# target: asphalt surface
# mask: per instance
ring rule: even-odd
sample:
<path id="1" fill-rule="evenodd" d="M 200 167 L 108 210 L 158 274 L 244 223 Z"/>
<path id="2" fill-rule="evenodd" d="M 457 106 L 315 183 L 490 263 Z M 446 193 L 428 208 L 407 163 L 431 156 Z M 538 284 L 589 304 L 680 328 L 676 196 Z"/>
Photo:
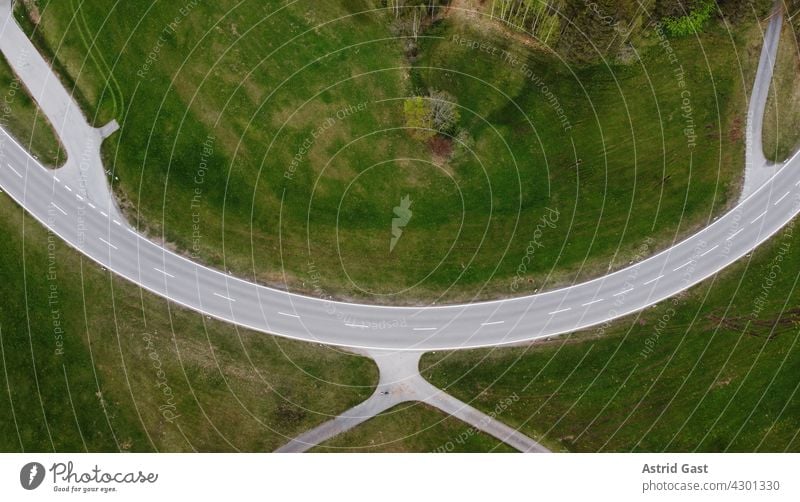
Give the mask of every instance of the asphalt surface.
<path id="1" fill-rule="evenodd" d="M 395 307 L 335 302 L 293 294 L 248 282 L 188 260 L 139 235 L 109 209 L 107 200 L 92 194 L 41 165 L 13 140 L 4 137 L 0 144 L 0 187 L 31 215 L 80 252 L 111 271 L 152 292 L 188 308 L 248 328 L 295 339 L 347 347 L 423 351 L 490 346 L 519 343 L 587 328 L 640 310 L 671 297 L 727 267 L 773 235 L 800 212 L 800 159 L 796 155 L 780 167 L 771 179 L 747 196 L 732 210 L 696 234 L 653 257 L 601 278 L 543 294 L 496 301 L 452 306 Z M 768 77 L 759 71 L 755 91 L 769 86 L 770 71 Z M 777 16 L 766 34 L 767 41 L 781 22 Z M 751 119 L 761 121 L 763 108 L 751 114 Z"/>

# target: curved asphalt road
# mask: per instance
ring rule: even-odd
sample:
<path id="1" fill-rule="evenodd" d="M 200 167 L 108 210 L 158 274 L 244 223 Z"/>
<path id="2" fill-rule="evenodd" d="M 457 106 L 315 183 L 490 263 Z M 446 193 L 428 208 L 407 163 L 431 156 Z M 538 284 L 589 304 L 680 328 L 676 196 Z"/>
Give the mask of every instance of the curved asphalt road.
<path id="1" fill-rule="evenodd" d="M 44 168 L 14 142 L 5 140 L 0 157 L 0 186 L 34 217 L 75 248 L 104 267 L 146 289 L 193 310 L 252 329 L 295 339 L 349 347 L 403 350 L 439 350 L 511 344 L 578 330 L 629 314 L 670 297 L 716 273 L 757 247 L 800 212 L 800 159 L 796 154 L 765 184 L 743 199 L 736 208 L 698 233 L 667 250 L 630 267 L 592 281 L 532 296 L 482 303 L 435 307 L 387 307 L 325 301 L 260 286 L 202 266 L 175 254 L 137 234 L 128 225 L 89 200 L 55 172 Z M 781 17 L 775 16 L 765 39 L 765 55 L 778 40 Z M 759 72 L 752 96 L 759 96 L 770 81 Z M 764 106 L 755 119 L 760 121 Z"/>

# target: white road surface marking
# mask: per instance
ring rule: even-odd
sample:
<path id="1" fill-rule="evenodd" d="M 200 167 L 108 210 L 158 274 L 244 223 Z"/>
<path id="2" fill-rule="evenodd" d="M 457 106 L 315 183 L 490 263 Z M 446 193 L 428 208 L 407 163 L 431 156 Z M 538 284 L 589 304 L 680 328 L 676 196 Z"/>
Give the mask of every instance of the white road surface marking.
<path id="1" fill-rule="evenodd" d="M 644 283 L 644 285 L 648 285 L 655 282 L 664 277 L 664 275 L 662 274 L 655 278 L 648 281 Z"/>
<path id="2" fill-rule="evenodd" d="M 551 312 L 547 315 L 553 315 L 571 310 L 571 308 L 564 308 L 566 309 L 562 309 L 555 311 Z"/>
<path id="3" fill-rule="evenodd" d="M 619 296 L 627 293 L 631 291 L 633 291 L 634 288 L 628 288 L 628 289 L 621 291 L 613 295 L 614 296 Z"/>
<path id="4" fill-rule="evenodd" d="M 176 277 L 158 268 L 154 267 L 154 270 L 166 276 L 171 278 L 175 278 Z"/>
<path id="5" fill-rule="evenodd" d="M 70 192 L 72 192 L 72 190 L 69 186 L 65 185 L 64 184 L 64 188 Z"/>
<path id="6" fill-rule="evenodd" d="M 100 210 L 100 214 L 107 218 L 108 216 L 105 212 L 101 211 Z"/>
<path id="7" fill-rule="evenodd" d="M 726 240 L 730 240 L 734 238 L 737 235 L 745 229 L 743 228 L 742 228 L 738 230 L 733 234 L 726 239 Z"/>
<path id="8" fill-rule="evenodd" d="M 118 248 L 112 244 L 101 237 L 99 237 L 99 240 L 115 250 L 119 249 Z"/>
<path id="9" fill-rule="evenodd" d="M 587 306 L 604 301 L 603 299 L 598 299 L 582 304 L 583 307 Z"/>
<path id="10" fill-rule="evenodd" d="M 286 317 L 300 318 L 300 316 L 295 314 L 288 313 L 280 311 L 278 313 L 281 315 L 288 316 Z"/>
<path id="11" fill-rule="evenodd" d="M 6 165 L 19 177 L 22 178 L 23 176 L 13 167 L 9 164 Z"/>
<path id="12" fill-rule="evenodd" d="M 221 298 L 225 299 L 231 302 L 235 302 L 236 300 L 227 296 L 225 296 L 215 292 L 214 295 Z"/>
<path id="13" fill-rule="evenodd" d="M 421 328 L 413 328 L 414 331 L 433 331 L 437 329 L 438 328 L 432 327 L 423 327 Z"/>
<path id="14" fill-rule="evenodd" d="M 765 211 L 751 221 L 751 225 L 752 224 L 764 217 L 767 213 L 767 211 Z"/>
<path id="15" fill-rule="evenodd" d="M 51 202 L 51 205 L 56 209 L 66 216 L 67 214 L 65 211 L 53 202 Z"/>
<path id="16" fill-rule="evenodd" d="M 773 205 L 776 206 L 788 196 L 790 195 L 790 192 L 787 192 L 774 203 Z"/>
<path id="17" fill-rule="evenodd" d="M 719 245 L 716 245 L 706 251 L 699 256 L 702 257 L 703 257 L 710 253 L 719 247 Z"/>
<path id="18" fill-rule="evenodd" d="M 357 328 L 361 328 L 363 329 L 368 328 L 368 326 L 360 324 L 345 323 L 345 326 Z"/>
<path id="19" fill-rule="evenodd" d="M 673 271 L 677 271 L 683 268 L 684 268 L 692 263 L 693 263 L 694 260 L 691 260 L 674 269 L 673 270 Z"/>
<path id="20" fill-rule="evenodd" d="M 502 324 L 506 321 L 494 321 L 492 322 L 487 322 L 481 323 L 481 326 L 486 326 Z"/>

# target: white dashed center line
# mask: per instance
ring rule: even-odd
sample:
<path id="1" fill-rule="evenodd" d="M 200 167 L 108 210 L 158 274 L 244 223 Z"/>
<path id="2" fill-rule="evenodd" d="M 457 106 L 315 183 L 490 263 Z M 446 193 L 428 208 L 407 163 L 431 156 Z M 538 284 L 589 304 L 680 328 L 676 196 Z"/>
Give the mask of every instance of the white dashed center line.
<path id="1" fill-rule="evenodd" d="M 438 328 L 432 327 L 422 327 L 420 328 L 413 328 L 414 331 L 433 331 L 437 329 Z"/>
<path id="2" fill-rule="evenodd" d="M 298 318 L 301 316 L 294 314 L 286 313 L 281 311 L 277 312 L 281 315 L 282 315 L 289 317 Z"/>
<path id="3" fill-rule="evenodd" d="M 101 237 L 99 237 L 99 240 L 115 250 L 119 249 L 118 248 L 112 244 Z"/>
<path id="4" fill-rule="evenodd" d="M 481 323 L 481 326 L 486 326 L 502 324 L 506 321 L 495 321 L 493 322 L 487 322 Z"/>
<path id="5" fill-rule="evenodd" d="M 765 211 L 751 221 L 751 225 L 752 224 L 764 217 L 767 213 L 767 211 Z"/>
<path id="6" fill-rule="evenodd" d="M 738 230 L 733 234 L 731 235 L 725 240 L 730 240 L 734 238 L 737 235 L 745 229 L 742 228 Z"/>
<path id="7" fill-rule="evenodd" d="M 614 296 L 619 296 L 627 293 L 631 291 L 633 291 L 634 288 L 628 288 L 628 289 L 621 291 L 613 295 Z"/>
<path id="8" fill-rule="evenodd" d="M 231 302 L 235 302 L 236 300 L 227 296 L 225 296 L 215 292 L 214 295 L 218 297 L 222 298 Z"/>
<path id="9" fill-rule="evenodd" d="M 719 247 L 719 245 L 716 245 L 706 251 L 699 256 L 702 257 L 703 257 L 710 253 Z"/>
<path id="10" fill-rule="evenodd" d="M 72 190 L 69 186 L 65 185 L 64 186 L 64 187 L 67 191 L 72 192 Z"/>
<path id="11" fill-rule="evenodd" d="M 588 306 L 593 304 L 598 303 L 603 301 L 603 299 L 598 299 L 582 304 L 583 307 Z"/>
<path id="12" fill-rule="evenodd" d="M 644 283 L 644 285 L 648 285 L 655 282 L 664 277 L 664 275 L 662 274 L 655 278 L 648 281 Z"/>
<path id="13" fill-rule="evenodd" d="M 53 202 L 51 202 L 51 205 L 56 209 L 66 216 L 67 214 L 65 211 Z"/>
<path id="14" fill-rule="evenodd" d="M 363 329 L 368 328 L 368 326 L 360 324 L 345 323 L 345 326 L 357 328 L 361 328 Z"/>
<path id="15" fill-rule="evenodd" d="M 6 165 L 19 177 L 22 178 L 23 176 L 13 167 L 9 164 Z"/>
<path id="16" fill-rule="evenodd" d="M 564 308 L 566 309 L 562 309 L 551 312 L 547 315 L 553 315 L 571 310 L 571 308 Z"/>
<path id="17" fill-rule="evenodd" d="M 674 269 L 673 270 L 673 271 L 677 271 L 683 268 L 684 268 L 692 263 L 693 263 L 694 260 L 691 260 Z"/>
<path id="18" fill-rule="evenodd" d="M 790 195 L 790 192 L 787 192 L 774 203 L 773 205 L 776 206 L 788 196 Z"/>
<path id="19" fill-rule="evenodd" d="M 174 278 L 174 276 L 158 268 L 155 268 L 154 266 L 154 270 L 168 277 L 173 278 Z"/>

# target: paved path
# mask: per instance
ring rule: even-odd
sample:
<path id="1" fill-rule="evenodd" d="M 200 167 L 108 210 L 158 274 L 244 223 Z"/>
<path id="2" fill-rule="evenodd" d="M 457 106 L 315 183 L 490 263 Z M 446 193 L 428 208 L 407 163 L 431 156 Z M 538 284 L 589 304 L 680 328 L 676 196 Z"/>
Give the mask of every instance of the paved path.
<path id="1" fill-rule="evenodd" d="M 756 79 L 751 94 L 748 109 L 746 132 L 746 160 L 745 179 L 741 197 L 743 199 L 765 184 L 771 177 L 775 175 L 782 165 L 769 162 L 764 155 L 763 144 L 763 117 L 769 95 L 774 67 L 776 61 L 783 21 L 783 10 L 780 1 L 772 14 L 768 28 L 764 35 L 764 43 L 760 56 Z"/>
<path id="2" fill-rule="evenodd" d="M 64 166 L 58 170 L 58 178 L 67 184 L 78 194 L 103 208 L 105 212 L 117 215 L 116 205 L 110 191 L 100 154 L 100 147 L 104 138 L 117 129 L 115 121 L 98 130 L 89 124 L 73 97 L 64 87 L 47 62 L 37 50 L 13 18 L 11 0 L 0 0 L 0 49 L 17 75 L 26 87 L 52 125 L 66 151 L 67 160 Z"/>
<path id="3" fill-rule="evenodd" d="M 75 166 L 53 172 L 44 168 L 13 140 L 0 144 L 0 187 L 36 219 L 89 258 L 118 275 L 177 304 L 244 327 L 299 340 L 365 349 L 427 351 L 515 344 L 588 328 L 638 311 L 666 299 L 710 277 L 753 250 L 800 213 L 800 159 L 796 154 L 761 187 L 753 190 L 736 207 L 694 235 L 660 253 L 620 271 L 580 284 L 539 294 L 496 301 L 446 306 L 392 307 L 330 301 L 293 294 L 263 286 L 200 265 L 170 251 L 134 231 L 117 214 L 108 193 L 103 201 L 101 184 L 91 172 L 104 179 L 92 136 L 100 133 L 87 130 L 72 101 L 26 42 L 22 40 L 8 10 L 8 0 L 2 0 L 0 47 L 13 61 L 21 49 L 28 51 L 27 63 L 15 63 L 24 82 L 42 102 L 42 109 L 63 137 L 74 166 L 75 155 L 88 155 L 88 185 L 74 180 Z M 763 107 L 762 93 L 771 78 L 771 63 L 758 68 L 751 117 L 753 135 L 760 129 Z M 764 60 L 772 63 L 780 26 L 779 14 L 767 29 Z M 93 149 L 78 141 L 81 134 Z"/>
<path id="4" fill-rule="evenodd" d="M 417 370 L 422 353 L 416 352 L 367 351 L 362 353 L 375 360 L 380 370 L 380 380 L 375 392 L 370 398 L 333 419 L 302 434 L 277 450 L 277 452 L 304 452 L 332 438 L 401 403 L 413 401 L 423 402 L 463 421 L 472 426 L 476 430 L 484 432 L 523 452 L 549 452 L 546 448 L 525 435 L 453 397 L 423 379 Z"/>

